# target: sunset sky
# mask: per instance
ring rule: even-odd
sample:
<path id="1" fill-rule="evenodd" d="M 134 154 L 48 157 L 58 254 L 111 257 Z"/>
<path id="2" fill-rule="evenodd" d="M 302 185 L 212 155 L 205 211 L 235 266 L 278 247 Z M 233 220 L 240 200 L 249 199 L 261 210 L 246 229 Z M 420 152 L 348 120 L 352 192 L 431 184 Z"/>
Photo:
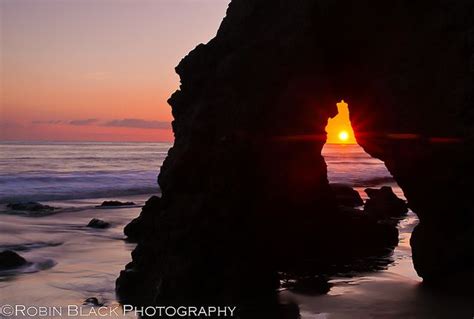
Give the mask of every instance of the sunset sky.
<path id="1" fill-rule="evenodd" d="M 172 118 L 167 99 L 179 87 L 179 79 L 173 69 L 184 56 L 198 44 L 209 41 L 215 34 L 225 13 L 230 0 L 0 0 L 0 140 L 133 141 L 172 141 L 173 137 L 170 125 Z M 348 119 L 347 106 L 339 106 L 341 114 L 331 120 L 328 129 L 328 143 L 355 143 Z M 345 133 L 349 136 L 345 141 L 338 137 Z"/>
<path id="2" fill-rule="evenodd" d="M 214 36 L 223 17 L 230 0 L 0 0 L 1 54 L 0 59 L 0 140 L 83 140 L 106 141 L 172 141 L 170 125 L 171 115 L 166 99 L 179 87 L 179 79 L 173 69 L 185 55 L 199 43 L 206 42 Z"/>
<path id="3" fill-rule="evenodd" d="M 327 143 L 334 144 L 357 144 L 353 130 L 351 126 L 349 114 L 349 105 L 343 100 L 337 103 L 338 113 L 334 118 L 328 120 L 328 125 L 326 126 L 327 138 Z"/>

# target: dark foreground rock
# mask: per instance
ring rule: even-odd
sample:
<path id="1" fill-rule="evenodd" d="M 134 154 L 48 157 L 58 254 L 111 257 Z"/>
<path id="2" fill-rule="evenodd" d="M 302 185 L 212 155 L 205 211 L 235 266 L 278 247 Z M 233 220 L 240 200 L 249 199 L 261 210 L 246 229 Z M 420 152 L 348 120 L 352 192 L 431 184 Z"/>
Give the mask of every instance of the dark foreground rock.
<path id="1" fill-rule="evenodd" d="M 295 292 L 308 295 L 312 295 L 325 294 L 330 291 L 331 286 L 332 285 L 328 283 L 328 279 L 323 277 L 317 276 L 312 276 L 306 277 L 299 278 L 292 284 L 288 285 L 289 289 Z"/>
<path id="2" fill-rule="evenodd" d="M 99 299 L 95 297 L 90 297 L 86 299 L 85 299 L 83 303 L 83 305 L 86 305 L 96 307 L 100 307 L 104 305 L 104 303 L 99 301 Z"/>
<path id="3" fill-rule="evenodd" d="M 113 201 L 112 201 L 105 201 L 98 207 L 111 207 L 128 206 L 134 206 L 137 205 L 133 202 L 129 202 Z"/>
<path id="4" fill-rule="evenodd" d="M 111 226 L 111 224 L 105 221 L 99 219 L 93 218 L 87 225 L 87 227 L 99 229 L 103 229 L 107 228 Z"/>
<path id="5" fill-rule="evenodd" d="M 0 270 L 9 269 L 18 267 L 26 265 L 27 263 L 26 259 L 25 259 L 13 251 L 9 250 L 5 250 L 7 251 L 0 252 Z"/>
<path id="6" fill-rule="evenodd" d="M 147 229 L 146 224 L 148 222 L 153 222 L 153 214 L 160 210 L 160 198 L 156 196 L 152 196 L 145 204 L 139 216 L 131 221 L 130 223 L 125 226 L 124 231 L 125 236 L 127 236 L 127 240 L 131 242 L 137 242 L 143 237 L 146 230 Z"/>
<path id="7" fill-rule="evenodd" d="M 379 220 L 384 220 L 392 218 L 398 218 L 406 216 L 408 212 L 408 207 L 405 201 L 397 197 L 393 191 L 391 187 L 385 186 L 379 189 L 366 188 L 365 191 L 369 197 L 364 206 L 364 212 L 370 217 Z"/>
<path id="8" fill-rule="evenodd" d="M 307 259 L 320 264 L 343 264 L 349 260 L 379 253 L 397 240 L 394 228 L 367 217 L 340 210 L 327 180 L 327 167 L 321 154 L 325 140 L 327 119 L 337 114 L 336 103 L 343 98 L 349 102 L 351 119 L 358 142 L 371 156 L 381 159 L 404 191 L 411 207 L 421 220 L 412 237 L 413 257 L 416 270 L 423 278 L 435 281 L 459 273 L 474 273 L 473 235 L 474 124 L 474 68 L 474 1 L 430 1 L 265 0 L 257 1 L 233 0 L 214 40 L 198 46 L 183 59 L 176 68 L 182 84 L 169 100 L 172 107 L 175 142 L 162 166 L 158 180 L 162 193 L 160 204 L 148 204 L 149 211 L 130 233 L 139 234 L 132 259 L 117 281 L 118 296 L 127 303 L 155 304 L 162 302 L 263 304 L 262 295 L 273 301 L 277 273 L 289 269 L 302 274 Z"/>
<path id="9" fill-rule="evenodd" d="M 343 206 L 352 207 L 362 206 L 364 203 L 359 193 L 350 186 L 349 185 L 333 183 L 334 184 L 330 184 L 331 188 L 334 193 L 336 200 L 338 204 Z"/>
<path id="10" fill-rule="evenodd" d="M 36 202 L 21 202 L 17 203 L 11 203 L 7 204 L 7 207 L 13 210 L 20 211 L 41 212 L 48 212 L 53 211 L 57 208 L 51 206 L 40 204 L 42 203 Z"/>

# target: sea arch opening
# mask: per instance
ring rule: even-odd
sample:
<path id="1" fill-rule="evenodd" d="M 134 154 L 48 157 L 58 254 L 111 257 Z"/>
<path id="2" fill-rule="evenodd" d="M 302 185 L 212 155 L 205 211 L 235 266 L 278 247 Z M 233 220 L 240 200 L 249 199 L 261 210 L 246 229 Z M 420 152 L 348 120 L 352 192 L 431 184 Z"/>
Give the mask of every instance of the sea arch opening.
<path id="1" fill-rule="evenodd" d="M 390 271 L 421 282 L 413 266 L 410 242 L 411 235 L 415 227 L 419 222 L 416 214 L 406 206 L 397 204 L 396 198 L 406 203 L 406 198 L 402 190 L 386 167 L 384 162 L 368 154 L 358 143 L 350 118 L 350 104 L 343 100 L 336 103 L 338 112 L 336 116 L 329 118 L 325 130 L 327 134 L 326 142 L 321 151 L 327 165 L 327 172 L 328 180 L 338 200 L 347 200 L 347 190 L 351 188 L 360 196 L 361 201 L 355 201 L 351 204 L 344 203 L 343 205 L 350 205 L 355 209 L 359 210 L 361 214 L 373 215 L 373 218 L 380 218 L 380 222 L 398 222 L 399 240 L 398 245 L 394 250 L 392 258 L 397 261 L 389 266 Z M 396 197 L 392 197 L 389 193 L 393 193 Z"/>

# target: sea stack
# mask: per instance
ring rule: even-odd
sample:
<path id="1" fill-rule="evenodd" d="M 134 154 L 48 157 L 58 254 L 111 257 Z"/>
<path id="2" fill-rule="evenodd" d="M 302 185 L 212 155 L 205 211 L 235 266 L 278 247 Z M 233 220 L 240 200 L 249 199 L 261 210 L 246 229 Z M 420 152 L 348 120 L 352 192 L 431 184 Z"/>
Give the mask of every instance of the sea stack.
<path id="1" fill-rule="evenodd" d="M 176 67 L 182 86 L 171 96 L 175 142 L 160 172 L 159 181 L 162 192 L 160 203 L 150 203 L 140 225 L 141 231 L 132 261 L 121 274 L 117 282 L 117 291 L 123 300 L 137 304 L 164 303 L 179 296 L 181 301 L 246 302 L 256 296 L 271 296 L 278 283 L 277 272 L 283 268 L 298 268 L 300 261 L 310 257 L 337 263 L 352 254 L 351 248 L 370 242 L 389 244 L 394 234 L 368 222 L 363 240 L 352 229 L 359 221 L 339 212 L 337 202 L 328 182 L 326 167 L 321 151 L 325 141 L 325 128 L 328 118 L 336 114 L 336 103 L 343 97 L 350 105 L 350 114 L 358 142 L 372 156 L 382 160 L 404 192 L 411 207 L 421 220 L 412 237 L 413 259 L 417 272 L 426 281 L 440 284 L 461 273 L 472 274 L 474 262 L 473 227 L 474 132 L 472 128 L 474 92 L 474 2 L 470 0 L 450 1 L 379 1 L 309 0 L 257 1 L 233 0 L 214 40 L 195 48 Z"/>

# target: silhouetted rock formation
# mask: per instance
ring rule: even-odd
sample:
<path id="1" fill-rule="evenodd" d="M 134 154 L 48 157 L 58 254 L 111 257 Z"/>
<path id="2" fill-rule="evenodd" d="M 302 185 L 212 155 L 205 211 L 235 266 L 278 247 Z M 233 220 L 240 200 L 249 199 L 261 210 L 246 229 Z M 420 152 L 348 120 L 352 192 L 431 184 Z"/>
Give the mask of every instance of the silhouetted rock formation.
<path id="1" fill-rule="evenodd" d="M 396 229 L 338 209 L 334 194 L 329 187 L 325 163 L 321 155 L 327 118 L 336 115 L 336 102 L 343 98 L 349 102 L 357 139 L 368 153 L 383 160 L 401 187 L 421 221 L 412 238 L 413 254 L 416 269 L 425 280 L 436 281 L 456 272 L 473 271 L 473 202 L 472 189 L 474 149 L 472 140 L 473 104 L 474 1 L 385 1 L 234 0 L 215 38 L 205 45 L 199 45 L 175 68 L 181 79 L 181 87 L 171 98 L 175 143 L 163 165 L 159 178 L 163 198 L 146 204 L 142 215 L 129 232 L 139 242 L 130 262 L 117 280 L 117 291 L 123 300 L 138 304 L 166 303 L 170 300 L 197 302 L 252 303 L 266 297 L 270 304 L 274 301 L 272 292 L 278 284 L 277 271 L 301 267 L 301 260 L 316 259 L 323 270 L 325 263 L 346 262 L 350 259 L 380 253 L 384 247 L 396 244 Z"/>
<path id="2" fill-rule="evenodd" d="M 395 195 L 391 187 L 385 186 L 379 189 L 374 189 L 368 188 L 364 190 L 369 197 L 364 206 L 364 212 L 374 219 L 379 220 L 383 220 L 393 218 L 399 218 L 405 216 L 408 212 L 408 208 L 406 202 Z"/>
<path id="3" fill-rule="evenodd" d="M 137 205 L 133 202 L 123 202 L 115 200 L 111 201 L 105 201 L 99 206 L 97 207 L 113 207 L 128 206 L 132 206 Z"/>
<path id="4" fill-rule="evenodd" d="M 34 202 L 19 202 L 17 203 L 11 203 L 7 204 L 7 208 L 9 208 L 12 210 L 21 211 L 38 212 L 42 212 L 47 211 L 47 212 L 55 210 L 56 208 L 51 206 L 40 204 L 42 203 Z"/>
<path id="5" fill-rule="evenodd" d="M 10 250 L 8 250 L 0 252 L 0 270 L 2 270 L 14 268 L 26 265 L 27 261 L 22 257 L 15 252 Z"/>
<path id="6" fill-rule="evenodd" d="M 160 211 L 160 198 L 156 196 L 152 196 L 145 204 L 141 211 L 140 216 L 132 220 L 129 224 L 125 226 L 124 231 L 125 236 L 127 236 L 127 240 L 131 242 L 138 242 L 145 234 L 147 229 L 152 228 L 148 226 L 146 223 L 152 220 L 155 216 L 154 212 Z"/>
<path id="7" fill-rule="evenodd" d="M 94 228 L 99 229 L 104 229 L 110 227 L 110 223 L 107 222 L 99 219 L 93 218 L 94 219 L 90 220 L 86 227 Z"/>
<path id="8" fill-rule="evenodd" d="M 335 184 L 329 184 L 334 194 L 336 200 L 338 204 L 343 206 L 352 207 L 362 206 L 364 203 L 359 193 L 350 186 L 347 185 L 334 183 Z"/>
<path id="9" fill-rule="evenodd" d="M 86 299 L 85 299 L 83 303 L 83 305 L 86 305 L 94 307 L 100 307 L 104 305 L 104 303 L 100 301 L 99 300 L 98 298 L 94 297 L 90 297 Z"/>

